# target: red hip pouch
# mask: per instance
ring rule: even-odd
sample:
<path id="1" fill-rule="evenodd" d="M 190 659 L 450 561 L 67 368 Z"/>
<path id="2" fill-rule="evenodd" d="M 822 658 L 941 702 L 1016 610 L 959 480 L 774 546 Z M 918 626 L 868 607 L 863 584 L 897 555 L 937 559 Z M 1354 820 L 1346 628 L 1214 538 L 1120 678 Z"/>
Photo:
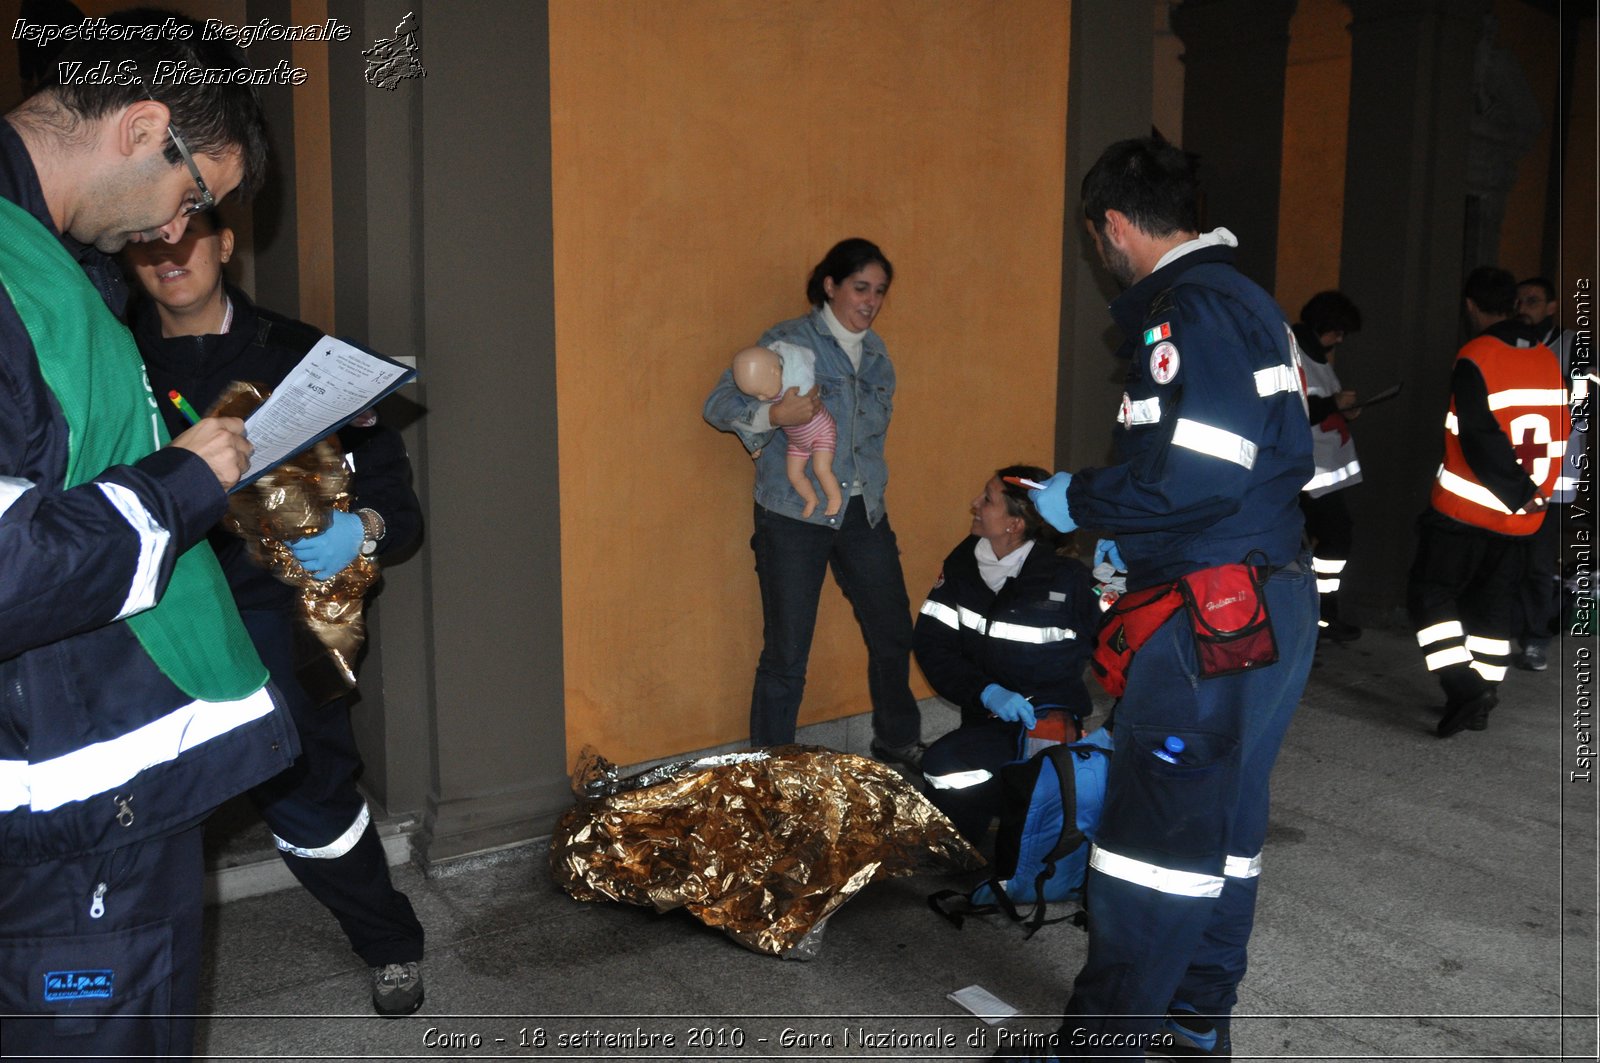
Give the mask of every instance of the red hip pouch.
<path id="1" fill-rule="evenodd" d="M 1119 697 L 1126 691 L 1128 671 L 1135 652 L 1178 608 L 1186 608 L 1194 641 L 1199 678 L 1213 678 L 1275 663 L 1278 655 L 1263 590 L 1269 569 L 1237 562 L 1198 571 L 1173 581 L 1121 595 L 1108 611 L 1098 635 L 1091 666 L 1099 683 L 1109 694 Z"/>

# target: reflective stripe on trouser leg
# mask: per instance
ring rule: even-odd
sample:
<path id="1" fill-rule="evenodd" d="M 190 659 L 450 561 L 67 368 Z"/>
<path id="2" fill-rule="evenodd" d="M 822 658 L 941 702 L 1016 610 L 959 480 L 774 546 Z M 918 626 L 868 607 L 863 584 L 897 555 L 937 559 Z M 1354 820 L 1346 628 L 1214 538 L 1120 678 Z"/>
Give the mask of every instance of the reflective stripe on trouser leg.
<path id="1" fill-rule="evenodd" d="M 993 772 L 979 769 L 938 775 L 924 775 L 925 780 L 933 789 L 954 790 L 965 789 L 982 784 L 993 778 Z"/>
<path id="2" fill-rule="evenodd" d="M 1418 630 L 1416 637 L 1419 647 L 1423 650 L 1426 667 L 1431 673 L 1456 665 L 1469 665 L 1473 659 L 1473 654 L 1467 645 L 1467 636 L 1460 622 L 1452 619 L 1433 624 Z"/>
<path id="3" fill-rule="evenodd" d="M 1511 655 L 1511 645 L 1508 639 L 1490 638 L 1468 634 L 1465 639 L 1465 645 L 1472 657 L 1470 667 L 1488 682 L 1499 683 L 1504 679 L 1509 667 Z"/>
<path id="4" fill-rule="evenodd" d="M 1184 897 L 1213 898 L 1220 894 L 1224 883 L 1223 876 L 1209 875 L 1171 868 L 1121 855 L 1095 845 L 1091 852 L 1090 866 L 1104 874 L 1155 891 Z"/>
<path id="5" fill-rule="evenodd" d="M 1342 559 L 1328 559 L 1313 556 L 1312 561 L 1313 570 L 1316 575 L 1316 588 L 1320 594 L 1336 593 L 1340 587 L 1342 572 L 1348 561 Z"/>
<path id="6" fill-rule="evenodd" d="M 1253 878 L 1260 875 L 1262 864 L 1262 853 L 1258 852 L 1253 856 L 1244 856 L 1230 855 L 1225 858 L 1224 875 L 1230 878 Z"/>
<path id="7" fill-rule="evenodd" d="M 331 842 L 326 845 L 314 848 L 305 848 L 297 846 L 274 834 L 274 839 L 278 848 L 285 853 L 308 859 L 332 860 L 345 855 L 357 842 L 370 824 L 370 811 L 364 802 L 356 818 L 347 829 Z"/>

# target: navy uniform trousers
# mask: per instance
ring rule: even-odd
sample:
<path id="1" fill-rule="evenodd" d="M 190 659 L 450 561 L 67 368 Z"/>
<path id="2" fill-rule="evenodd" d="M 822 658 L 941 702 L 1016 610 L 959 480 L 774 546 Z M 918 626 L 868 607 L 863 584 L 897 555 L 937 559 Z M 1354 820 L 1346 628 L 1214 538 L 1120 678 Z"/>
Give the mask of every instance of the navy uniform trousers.
<path id="1" fill-rule="evenodd" d="M 249 795 L 276 838 L 283 860 L 300 883 L 334 915 L 355 951 L 369 967 L 422 960 L 424 934 L 407 897 L 392 885 L 384 850 L 355 781 L 361 765 L 345 700 L 341 698 L 320 706 L 313 703 L 295 677 L 294 635 L 291 616 L 280 611 L 248 610 L 241 613 L 254 644 L 288 703 L 301 738 L 302 754 L 288 770 L 252 789 Z"/>
<path id="2" fill-rule="evenodd" d="M 97 1061 L 119 1056 L 143 1058 L 190 1058 L 201 963 L 203 884 L 201 829 L 197 823 L 174 832 L 124 845 L 110 852 L 0 869 L 0 911 L 9 934 L 0 944 L 0 1050 L 3 1057 L 44 1056 L 55 1059 Z"/>
<path id="3" fill-rule="evenodd" d="M 1125 693 L 1115 710 L 1113 755 L 1104 810 L 1086 884 L 1090 952 L 1072 990 L 1057 1048 L 1060 1055 L 1144 1057 L 1139 1038 L 1156 1032 L 1169 1005 L 1192 1009 L 1226 1027 L 1245 970 L 1268 818 L 1268 779 L 1286 731 L 1300 700 L 1315 651 L 1318 605 L 1314 579 L 1307 561 L 1273 572 L 1265 589 L 1279 656 L 1273 665 L 1237 674 L 1199 680 L 1187 610 L 1172 616 L 1135 655 Z M 1187 746 L 1176 766 L 1154 756 L 1169 736 L 1181 737 Z"/>

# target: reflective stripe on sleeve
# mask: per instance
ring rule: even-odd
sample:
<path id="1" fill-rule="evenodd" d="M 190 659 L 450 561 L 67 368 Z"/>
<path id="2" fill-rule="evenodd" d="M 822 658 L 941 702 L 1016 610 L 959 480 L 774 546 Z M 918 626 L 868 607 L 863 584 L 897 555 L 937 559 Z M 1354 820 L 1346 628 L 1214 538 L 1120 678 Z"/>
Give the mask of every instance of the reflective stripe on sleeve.
<path id="1" fill-rule="evenodd" d="M 996 622 L 989 625 L 988 634 L 992 637 L 1018 642 L 1034 644 L 1046 644 L 1071 640 L 1075 640 L 1077 636 L 1074 630 L 1060 627 L 1039 627 L 1003 622 Z"/>
<path id="2" fill-rule="evenodd" d="M 1360 473 L 1361 469 L 1359 460 L 1353 459 L 1340 468 L 1317 473 L 1304 485 L 1303 490 L 1314 490 L 1342 482 Z"/>
<path id="3" fill-rule="evenodd" d="M 1090 866 L 1106 875 L 1166 894 L 1202 898 L 1219 897 L 1225 883 L 1224 876 L 1210 875 L 1167 868 L 1110 852 L 1096 845 L 1091 851 Z"/>
<path id="4" fill-rule="evenodd" d="M 1488 638 L 1474 635 L 1467 635 L 1465 639 L 1466 648 L 1476 654 L 1483 654 L 1503 656 L 1508 656 L 1511 652 L 1511 646 L 1509 640 Z"/>
<path id="5" fill-rule="evenodd" d="M 1300 384 L 1297 373 L 1290 366 L 1282 364 L 1256 371 L 1254 375 L 1258 396 L 1265 398 L 1283 392 L 1299 392 Z"/>
<path id="6" fill-rule="evenodd" d="M 1225 877 L 1242 878 L 1251 878 L 1260 876 L 1262 865 L 1262 855 L 1258 853 L 1251 857 L 1247 857 L 1230 855 L 1226 857 L 1224 871 Z"/>
<path id="7" fill-rule="evenodd" d="M 0 517 L 4 514 L 15 502 L 23 494 L 34 486 L 33 482 L 24 479 L 0 476 Z"/>
<path id="8" fill-rule="evenodd" d="M 921 614 L 928 616 L 941 622 L 954 629 L 959 629 L 959 617 L 957 611 L 952 607 L 929 599 L 924 602 L 920 610 Z"/>
<path id="9" fill-rule="evenodd" d="M 994 774 L 987 770 L 979 769 L 938 775 L 924 775 L 925 779 L 932 788 L 946 790 L 963 789 L 978 785 L 992 778 Z"/>
<path id="10" fill-rule="evenodd" d="M 1159 396 L 1154 396 L 1139 400 L 1132 400 L 1124 393 L 1122 402 L 1119 407 L 1116 420 L 1119 425 L 1129 426 L 1146 425 L 1159 423 L 1161 416 Z"/>
<path id="11" fill-rule="evenodd" d="M 139 556 L 125 601 L 113 621 L 153 607 L 158 599 L 161 560 L 170 539 L 170 533 L 158 524 L 132 491 L 119 484 L 104 482 L 96 484 L 104 495 L 139 536 Z"/>
<path id="12" fill-rule="evenodd" d="M 1317 574 L 1333 575 L 1341 573 L 1348 563 L 1347 559 L 1328 559 L 1313 556 L 1312 560 L 1313 570 Z"/>
<path id="13" fill-rule="evenodd" d="M 91 798 L 123 784 L 146 769 L 175 760 L 185 752 L 272 712 L 275 705 L 266 687 L 244 698 L 229 702 L 194 701 L 128 733 L 75 750 L 53 759 L 32 764 L 21 760 L 0 762 L 0 812 L 26 807 L 35 812 L 48 812 L 67 803 Z"/>
<path id="14" fill-rule="evenodd" d="M 273 835 L 278 850 L 306 859 L 335 859 L 348 853 L 360 839 L 365 832 L 370 822 L 370 812 L 364 801 L 362 807 L 354 822 L 339 836 L 328 844 L 317 848 L 303 848 L 295 846 L 278 836 Z"/>
<path id="15" fill-rule="evenodd" d="M 1340 589 L 1341 581 L 1339 578 L 1318 578 L 1315 582 L 1318 593 L 1326 594 L 1336 592 Z"/>
<path id="16" fill-rule="evenodd" d="M 1438 623 L 1419 630 L 1416 635 L 1419 646 L 1425 647 L 1437 642 L 1452 638 L 1462 638 L 1465 634 L 1464 629 L 1459 621 L 1451 620 Z"/>
<path id="17" fill-rule="evenodd" d="M 1258 449 L 1256 444 L 1234 433 L 1185 418 L 1179 418 L 1175 424 L 1172 439 L 1174 444 L 1199 453 L 1229 461 L 1246 469 L 1252 469 Z"/>

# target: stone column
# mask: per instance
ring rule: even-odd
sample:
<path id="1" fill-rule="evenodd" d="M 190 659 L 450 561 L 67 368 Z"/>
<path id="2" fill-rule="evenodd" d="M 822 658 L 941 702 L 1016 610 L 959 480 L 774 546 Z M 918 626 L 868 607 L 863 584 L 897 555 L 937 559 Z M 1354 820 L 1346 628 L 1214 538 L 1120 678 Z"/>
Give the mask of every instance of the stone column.
<path id="1" fill-rule="evenodd" d="M 1365 482 L 1349 493 L 1356 526 L 1354 553 L 1345 577 L 1346 596 L 1368 620 L 1397 618 L 1414 547 L 1413 520 L 1428 504 L 1430 483 L 1440 461 L 1451 361 L 1462 339 L 1460 295 L 1475 52 L 1489 0 L 1351 0 L 1352 68 L 1340 287 L 1361 308 L 1365 327 L 1341 347 L 1338 370 L 1344 385 L 1369 394 L 1398 381 L 1405 386 L 1400 398 L 1367 411 L 1353 426 Z"/>
<path id="2" fill-rule="evenodd" d="M 404 426 L 428 523 L 420 554 L 388 571 L 376 616 L 382 687 L 366 691 L 357 722 L 372 781 L 392 811 L 419 810 L 423 823 L 412 843 L 427 863 L 537 837 L 571 801 L 566 777 L 554 336 L 547 8 L 544 3 L 482 0 L 467 19 L 425 9 L 417 15 L 422 78 L 404 80 L 392 92 L 364 83 L 361 63 L 336 61 L 330 112 L 333 139 L 337 298 L 340 327 L 363 332 L 385 353 L 416 356 L 421 377 L 392 413 Z M 357 51 L 393 30 L 414 4 L 392 0 L 332 0 L 328 13 L 354 26 Z"/>
<path id="3" fill-rule="evenodd" d="M 1186 0 L 1172 9 L 1172 25 L 1185 47 L 1183 149 L 1198 157 L 1202 189 L 1202 228 L 1227 227 L 1239 238 L 1237 264 L 1242 272 L 1271 293 L 1275 284 L 1283 139 L 1284 93 L 1290 22 L 1297 0 Z"/>
<path id="4" fill-rule="evenodd" d="M 1084 175 L 1107 146 L 1119 140 L 1148 135 L 1151 127 L 1153 44 L 1151 8 L 1141 3 L 1080 2 L 1072 4 L 1065 171 L 1065 194 L 1061 315 L 1055 457 L 1058 468 L 1070 470 L 1107 461 L 1113 421 L 1125 367 L 1110 354 L 1117 347 L 1106 305 L 1118 292 L 1114 281 L 1104 272 L 1083 227 L 1083 211 L 1079 191 Z"/>

